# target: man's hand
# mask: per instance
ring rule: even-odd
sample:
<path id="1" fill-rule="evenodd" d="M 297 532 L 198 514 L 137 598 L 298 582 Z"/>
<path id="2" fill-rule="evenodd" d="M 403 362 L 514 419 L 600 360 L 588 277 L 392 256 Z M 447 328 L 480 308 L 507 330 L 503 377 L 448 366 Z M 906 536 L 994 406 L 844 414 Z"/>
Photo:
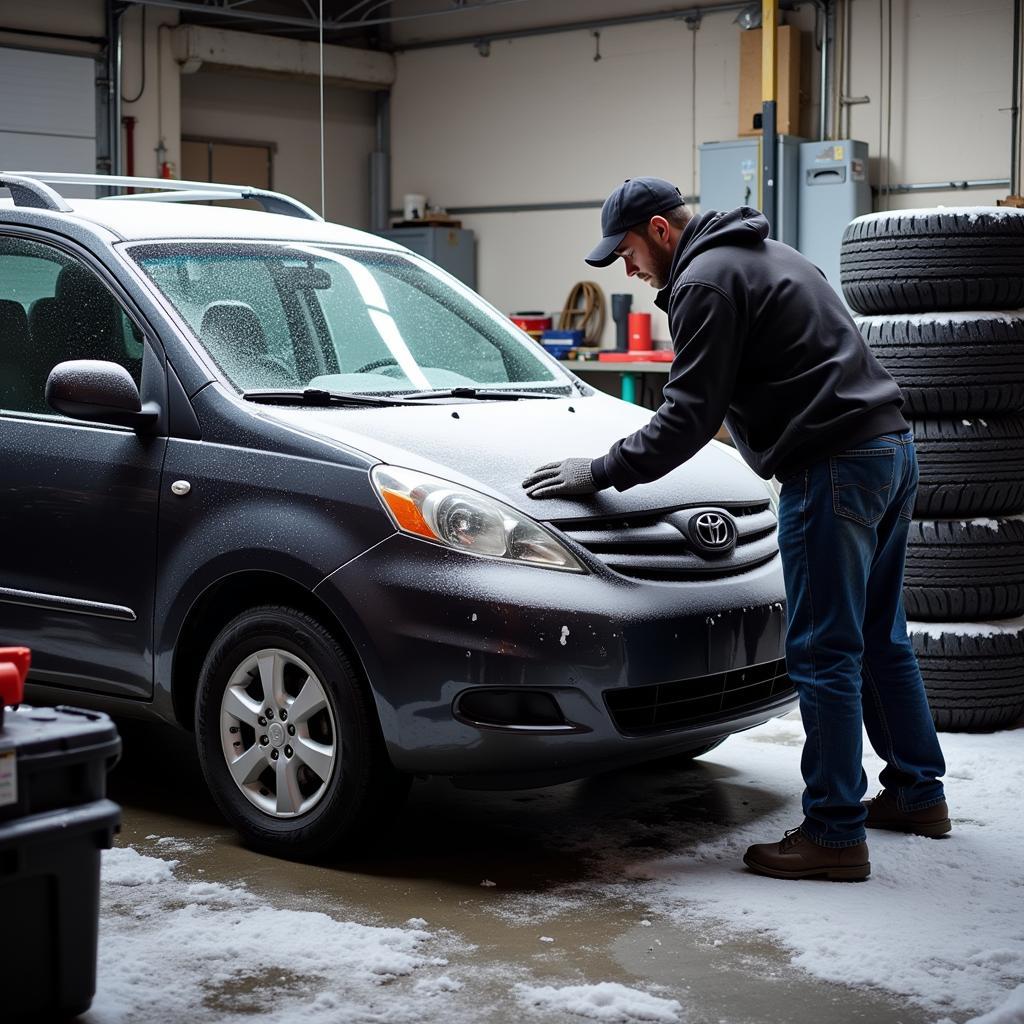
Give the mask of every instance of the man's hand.
<path id="1" fill-rule="evenodd" d="M 522 483 L 529 497 L 537 499 L 565 496 L 589 495 L 597 492 L 598 488 L 595 483 L 591 469 L 591 460 L 586 458 L 572 458 L 559 462 L 546 464 L 533 471 Z"/>

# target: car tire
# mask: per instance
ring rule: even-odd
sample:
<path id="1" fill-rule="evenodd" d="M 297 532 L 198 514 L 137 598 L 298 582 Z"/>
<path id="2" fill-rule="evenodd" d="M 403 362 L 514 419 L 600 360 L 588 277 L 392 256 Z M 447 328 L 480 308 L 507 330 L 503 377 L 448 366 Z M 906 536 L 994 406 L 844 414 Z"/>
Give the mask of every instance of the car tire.
<path id="1" fill-rule="evenodd" d="M 1024 408 L 1024 315 L 1016 313 L 987 312 L 972 314 L 940 314 L 856 317 L 857 325 L 872 351 L 901 387 L 909 413 L 923 417 L 940 417 L 953 414 L 1011 412 Z"/>
<path id="2" fill-rule="evenodd" d="M 933 718 L 938 729 L 945 731 L 990 731 L 1014 724 L 1024 713 L 1024 622 L 1018 619 L 1004 625 L 992 623 L 992 633 L 981 633 L 978 624 L 928 624 L 909 622 L 908 630 L 921 670 Z"/>
<path id="3" fill-rule="evenodd" d="M 291 607 L 263 606 L 242 613 L 226 625 L 214 639 L 201 671 L 196 702 L 196 740 L 202 770 L 217 806 L 252 848 L 292 859 L 318 859 L 372 838 L 376 817 L 394 807 L 408 789 L 409 778 L 396 772 L 388 760 L 372 700 L 339 642 L 318 620 Z"/>
<path id="4" fill-rule="evenodd" d="M 1024 276 L 1019 271 L 1024 262 L 1024 211 L 1007 208 L 978 207 L 965 209 L 896 211 L 857 218 L 846 227 L 841 244 L 840 261 L 841 288 L 848 304 L 863 315 L 954 310 L 1012 310 L 1024 307 Z"/>
<path id="5" fill-rule="evenodd" d="M 1018 518 L 965 521 L 921 520 L 910 523 L 904 581 L 904 599 L 907 615 L 912 619 L 922 621 L 982 621 L 1011 618 L 1024 614 L 1024 520 Z"/>
<path id="6" fill-rule="evenodd" d="M 941 420 L 911 420 L 920 468 L 920 480 L 914 512 L 917 518 L 951 518 L 967 515 L 1010 515 L 1024 510 L 1024 416 L 1011 416 Z"/>

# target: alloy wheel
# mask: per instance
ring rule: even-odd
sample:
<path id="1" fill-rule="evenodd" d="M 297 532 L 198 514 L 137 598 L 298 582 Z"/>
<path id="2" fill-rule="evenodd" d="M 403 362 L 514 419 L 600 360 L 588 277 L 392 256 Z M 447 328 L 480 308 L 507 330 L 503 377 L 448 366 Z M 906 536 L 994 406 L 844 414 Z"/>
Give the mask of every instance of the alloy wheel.
<path id="1" fill-rule="evenodd" d="M 334 772 L 338 770 L 341 752 L 341 739 L 323 680 L 297 655 L 279 648 L 264 648 L 246 657 L 233 671 L 222 695 L 220 711 L 221 746 L 230 776 L 243 795 L 261 811 L 275 818 L 292 818 L 312 810 L 327 793 Z"/>

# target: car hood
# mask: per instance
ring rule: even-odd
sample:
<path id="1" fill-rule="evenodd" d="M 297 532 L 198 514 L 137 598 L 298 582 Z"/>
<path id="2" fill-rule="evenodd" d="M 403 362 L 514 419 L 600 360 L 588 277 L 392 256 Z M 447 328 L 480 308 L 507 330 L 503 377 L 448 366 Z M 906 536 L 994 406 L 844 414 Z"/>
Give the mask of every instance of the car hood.
<path id="1" fill-rule="evenodd" d="M 613 488 L 580 499 L 529 499 L 520 482 L 537 466 L 571 457 L 594 458 L 605 453 L 613 443 L 642 427 L 652 416 L 649 410 L 603 395 L 563 399 L 431 403 L 379 408 L 332 407 L 311 409 L 260 405 L 259 414 L 334 444 L 342 444 L 388 464 L 419 470 L 489 494 L 539 519 L 568 519 L 663 508 L 694 503 L 745 503 L 766 500 L 765 483 L 722 445 L 712 442 L 679 468 L 658 480 L 620 493 Z"/>

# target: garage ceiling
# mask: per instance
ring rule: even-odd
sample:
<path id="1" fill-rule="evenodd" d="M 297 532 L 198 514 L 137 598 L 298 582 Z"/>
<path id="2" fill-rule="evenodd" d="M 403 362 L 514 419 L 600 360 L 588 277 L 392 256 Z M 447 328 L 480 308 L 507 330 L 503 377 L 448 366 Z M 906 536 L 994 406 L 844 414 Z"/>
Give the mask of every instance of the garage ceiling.
<path id="1" fill-rule="evenodd" d="M 560 24 L 682 11 L 707 10 L 723 6 L 737 6 L 736 0 L 682 0 L 676 3 L 636 0 L 625 6 L 620 0 L 417 0 L 322 0 L 326 41 L 351 45 L 397 46 L 446 38 L 540 28 Z M 319 37 L 318 17 L 321 0 L 127 0 L 132 3 L 180 10 L 181 21 L 313 40 Z"/>

